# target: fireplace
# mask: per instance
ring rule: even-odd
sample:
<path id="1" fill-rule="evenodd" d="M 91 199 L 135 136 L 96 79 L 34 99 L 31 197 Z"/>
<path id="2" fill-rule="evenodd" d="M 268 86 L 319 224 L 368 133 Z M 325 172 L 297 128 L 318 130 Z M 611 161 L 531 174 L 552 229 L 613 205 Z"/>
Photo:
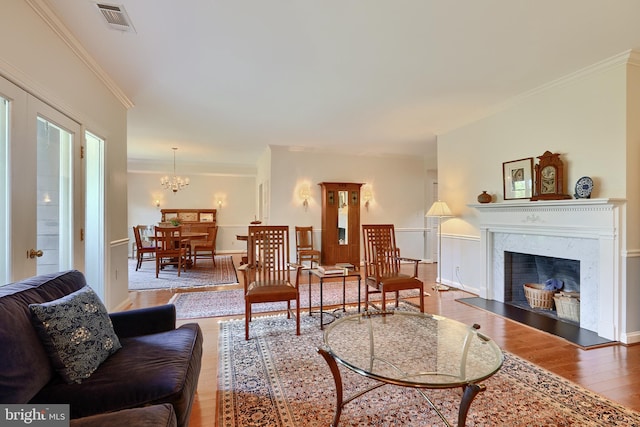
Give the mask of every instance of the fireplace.
<path id="1" fill-rule="evenodd" d="M 561 291 L 571 293 L 580 293 L 580 261 L 576 260 L 515 252 L 505 252 L 504 257 L 504 278 L 505 282 L 504 289 L 504 302 L 527 309 L 531 308 L 526 299 L 523 285 L 529 283 L 544 284 L 549 280 L 554 279 L 562 283 Z M 555 310 L 551 314 L 555 316 Z"/>
<path id="2" fill-rule="evenodd" d="M 620 254 L 620 244 L 619 231 L 621 202 L 609 199 L 582 199 L 555 201 L 515 201 L 472 206 L 478 210 L 481 234 L 483 282 L 478 292 L 482 298 L 504 302 L 509 302 L 505 262 L 513 262 L 513 253 L 575 261 L 575 265 L 563 268 L 575 271 L 577 277 L 571 280 L 571 286 L 580 287 L 580 327 L 595 332 L 603 338 L 620 341 L 619 328 L 622 310 L 620 298 L 622 287 L 619 262 Z M 539 274 L 536 283 L 542 280 Z"/>

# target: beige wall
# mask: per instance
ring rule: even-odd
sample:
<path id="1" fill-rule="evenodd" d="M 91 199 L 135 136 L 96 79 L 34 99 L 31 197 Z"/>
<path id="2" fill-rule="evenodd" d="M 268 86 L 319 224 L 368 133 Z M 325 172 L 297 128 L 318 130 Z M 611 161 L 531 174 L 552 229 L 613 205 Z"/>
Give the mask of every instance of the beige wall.
<path id="1" fill-rule="evenodd" d="M 317 235 L 316 240 L 319 248 L 322 214 L 319 182 L 356 182 L 370 185 L 374 196 L 368 210 L 361 204 L 361 223 L 395 223 L 398 244 L 405 256 L 424 259 L 424 215 L 426 211 L 424 198 L 426 173 L 424 159 L 416 156 L 363 156 L 347 155 L 331 152 L 291 150 L 287 147 L 271 146 L 271 175 L 271 224 L 312 225 Z M 311 190 L 311 197 L 308 208 L 305 210 L 298 195 L 299 186 L 303 183 L 309 183 Z"/>
<path id="2" fill-rule="evenodd" d="M 161 214 L 159 209 L 178 208 L 212 208 L 217 209 L 217 223 L 219 227 L 216 245 L 219 253 L 230 252 L 242 252 L 245 248 L 245 244 L 236 240 L 236 233 L 245 234 L 247 225 L 253 219 L 255 212 L 255 176 L 251 175 L 231 174 L 219 175 L 211 173 L 181 174 L 190 178 L 190 184 L 187 188 L 176 193 L 163 189 L 160 185 L 161 177 L 172 171 L 168 170 L 164 173 L 135 171 L 130 171 L 128 175 L 128 229 L 131 245 L 134 241 L 132 227 L 138 224 L 153 225 L 160 221 Z M 218 207 L 217 200 L 223 200 L 222 208 Z M 193 170 L 191 168 L 181 165 L 181 170 Z M 160 201 L 160 208 L 156 208 L 155 203 L 156 199 Z"/>
<path id="3" fill-rule="evenodd" d="M 126 106 L 87 66 L 79 57 L 24 0 L 5 0 L 0 15 L 0 74 L 51 105 L 83 125 L 83 130 L 88 130 L 104 139 L 106 149 L 105 158 L 107 174 L 106 181 L 106 222 L 105 239 L 107 243 L 104 260 L 95 260 L 105 264 L 106 305 L 111 309 L 128 298 L 126 243 L 127 182 L 126 171 Z"/>
<path id="4" fill-rule="evenodd" d="M 471 289 L 479 289 L 482 276 L 479 263 L 468 261 L 480 259 L 479 231 L 475 208 L 467 206 L 476 202 L 476 197 L 483 189 L 495 195 L 498 202 L 503 200 L 502 177 L 502 162 L 531 157 L 539 156 L 547 150 L 560 153 L 565 165 L 565 193 L 572 194 L 576 180 L 585 175 L 591 176 L 595 181 L 594 198 L 627 198 L 626 222 L 619 227 L 622 237 L 621 260 L 623 276 L 629 271 L 638 271 L 638 227 L 631 218 L 638 218 L 640 179 L 637 165 L 640 160 L 640 126 L 637 119 L 640 112 L 640 74 L 637 66 L 629 64 L 629 54 L 624 54 L 574 74 L 520 98 L 491 116 L 439 136 L 438 164 L 441 199 L 448 202 L 457 217 L 446 222 L 443 227 L 443 275 L 445 279 Z M 635 276 L 626 278 L 626 293 L 621 297 L 628 307 L 623 328 L 628 335 L 640 330 L 640 317 L 635 309 L 640 303 L 640 294 Z M 454 273 L 459 266 L 460 280 Z"/>
<path id="5" fill-rule="evenodd" d="M 320 247 L 321 202 L 318 183 L 324 181 L 366 182 L 372 185 L 374 196 L 369 209 L 361 208 L 362 222 L 390 222 L 396 224 L 399 244 L 403 250 L 403 255 L 424 258 L 424 211 L 425 176 L 431 176 L 425 170 L 424 159 L 417 157 L 402 157 L 392 158 L 352 156 L 344 156 L 334 153 L 308 153 L 290 150 L 285 147 L 272 146 L 261 155 L 255 174 L 245 176 L 229 174 L 222 176 L 201 173 L 188 176 L 191 181 L 189 188 L 174 194 L 160 188 L 159 181 L 163 173 L 138 170 L 129 172 L 129 209 L 128 224 L 129 230 L 135 224 L 153 224 L 159 220 L 159 211 L 154 205 L 155 199 L 160 199 L 162 208 L 216 207 L 214 194 L 226 194 L 227 202 L 218 213 L 220 227 L 217 248 L 220 253 L 244 250 L 244 243 L 236 241 L 235 234 L 246 232 L 247 225 L 259 214 L 260 188 L 264 191 L 264 223 L 290 225 L 292 232 L 295 225 L 313 225 L 317 234 L 316 245 Z M 308 209 L 304 209 L 298 195 L 299 184 L 304 181 L 310 183 L 312 196 Z M 191 170 L 195 168 L 179 164 L 180 170 Z M 291 231 L 292 249 L 294 236 Z"/>
<path id="6" fill-rule="evenodd" d="M 441 199 L 445 200 L 458 216 L 459 221 L 448 221 L 447 232 L 479 236 L 474 208 L 466 207 L 471 203 L 477 203 L 476 196 L 486 189 L 498 202 L 503 200 L 502 162 L 533 157 L 535 164 L 546 150 L 561 154 L 566 174 L 565 192 L 570 195 L 578 178 L 585 175 L 591 176 L 595 182 L 593 197 L 626 197 L 626 191 L 626 95 L 625 64 L 620 63 L 604 70 L 598 70 L 535 93 L 492 116 L 439 136 L 438 161 Z"/>

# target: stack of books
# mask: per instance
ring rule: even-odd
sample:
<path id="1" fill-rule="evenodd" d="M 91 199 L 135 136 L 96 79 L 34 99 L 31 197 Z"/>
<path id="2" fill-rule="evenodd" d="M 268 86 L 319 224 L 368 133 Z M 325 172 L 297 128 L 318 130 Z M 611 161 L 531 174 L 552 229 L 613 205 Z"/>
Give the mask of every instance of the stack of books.
<path id="1" fill-rule="evenodd" d="M 335 266 L 342 269 L 346 268 L 349 269 L 353 269 L 355 268 L 353 264 L 349 263 L 336 263 L 336 265 Z"/>
<path id="2" fill-rule="evenodd" d="M 318 271 L 325 275 L 330 274 L 342 274 L 344 271 L 344 267 L 341 267 L 337 265 L 319 265 L 317 269 L 318 269 Z"/>

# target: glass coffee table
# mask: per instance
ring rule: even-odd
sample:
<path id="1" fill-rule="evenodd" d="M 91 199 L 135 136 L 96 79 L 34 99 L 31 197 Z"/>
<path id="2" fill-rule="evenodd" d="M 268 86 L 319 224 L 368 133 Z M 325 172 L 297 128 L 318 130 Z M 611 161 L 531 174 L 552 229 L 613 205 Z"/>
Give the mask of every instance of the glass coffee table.
<path id="1" fill-rule="evenodd" d="M 341 318 L 329 325 L 324 333 L 324 344 L 317 349 L 330 367 L 336 386 L 337 404 L 332 426 L 337 427 L 343 407 L 348 403 L 368 392 L 387 384 L 414 388 L 423 396 L 447 426 L 451 425 L 425 392 L 425 389 L 463 388 L 463 393 L 458 413 L 458 426 L 464 426 L 469 408 L 475 396 L 486 388 L 480 382 L 495 374 L 503 364 L 503 353 L 495 342 L 478 331 L 479 325 L 469 326 L 457 321 L 440 316 L 423 313 L 393 311 L 389 312 L 366 312 Z M 347 398 L 343 396 L 342 380 L 338 365 L 342 365 L 354 372 L 378 381 L 372 386 Z"/>

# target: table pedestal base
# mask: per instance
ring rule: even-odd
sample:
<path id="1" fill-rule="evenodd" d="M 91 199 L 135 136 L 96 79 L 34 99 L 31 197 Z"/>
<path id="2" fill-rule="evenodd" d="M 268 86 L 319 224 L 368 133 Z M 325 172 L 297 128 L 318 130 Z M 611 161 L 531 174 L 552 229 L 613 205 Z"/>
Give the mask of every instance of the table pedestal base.
<path id="1" fill-rule="evenodd" d="M 329 366 L 335 382 L 336 390 L 336 410 L 330 427 L 338 427 L 339 421 L 343 407 L 348 403 L 361 396 L 388 383 L 381 382 L 374 385 L 344 400 L 343 391 L 342 378 L 336 361 L 328 351 L 321 347 L 316 350 L 325 360 Z M 469 383 L 463 386 L 463 394 L 458 413 L 458 427 L 465 426 L 469 408 L 476 395 L 487 388 L 483 385 L 473 383 Z M 448 427 L 453 427 L 420 387 L 416 390 L 423 396 L 438 415 Z"/>

